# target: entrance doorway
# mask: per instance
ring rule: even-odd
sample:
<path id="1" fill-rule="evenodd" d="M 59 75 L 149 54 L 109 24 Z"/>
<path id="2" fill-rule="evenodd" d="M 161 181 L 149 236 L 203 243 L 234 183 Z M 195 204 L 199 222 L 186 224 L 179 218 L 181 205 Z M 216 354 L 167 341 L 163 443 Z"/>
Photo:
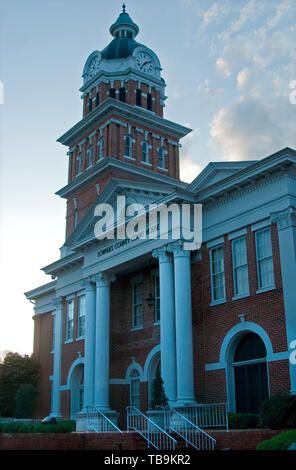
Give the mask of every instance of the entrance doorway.
<path id="1" fill-rule="evenodd" d="M 258 413 L 263 400 L 268 397 L 268 380 L 266 356 L 266 349 L 264 344 L 260 337 L 253 333 L 247 333 L 239 340 L 236 346 L 233 360 L 234 376 L 236 411 L 238 413 Z"/>

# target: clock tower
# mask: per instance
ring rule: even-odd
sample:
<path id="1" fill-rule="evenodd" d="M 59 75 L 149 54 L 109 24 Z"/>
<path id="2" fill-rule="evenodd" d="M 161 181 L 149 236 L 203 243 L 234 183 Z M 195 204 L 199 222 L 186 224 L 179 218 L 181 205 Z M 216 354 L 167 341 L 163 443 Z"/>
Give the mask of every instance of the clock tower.
<path id="1" fill-rule="evenodd" d="M 126 11 L 123 3 L 122 12 L 109 29 L 113 40 L 102 50 L 93 51 L 86 61 L 82 74 L 83 84 L 80 90 L 83 104 L 82 119 L 57 140 L 68 147 L 69 167 L 67 185 L 56 193 L 67 200 L 67 215 L 66 238 L 70 236 L 100 194 L 108 184 L 111 178 L 118 178 L 180 185 L 179 174 L 179 140 L 191 130 L 162 117 L 165 104 L 165 82 L 161 75 L 161 66 L 158 57 L 151 49 L 136 41 L 140 29 Z"/>

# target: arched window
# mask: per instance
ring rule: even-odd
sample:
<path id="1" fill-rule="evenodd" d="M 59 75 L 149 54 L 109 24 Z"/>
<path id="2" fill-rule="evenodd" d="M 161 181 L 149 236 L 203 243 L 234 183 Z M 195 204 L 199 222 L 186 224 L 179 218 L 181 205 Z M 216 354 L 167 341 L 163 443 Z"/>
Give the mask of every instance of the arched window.
<path id="1" fill-rule="evenodd" d="M 234 378 L 236 409 L 236 413 L 258 413 L 263 400 L 268 397 L 268 382 L 266 356 L 266 349 L 264 344 L 260 337 L 254 333 L 250 332 L 243 335 L 238 342 L 235 349 L 233 358 Z"/>
<path id="2" fill-rule="evenodd" d="M 74 369 L 71 376 L 71 380 L 70 384 L 71 390 L 71 395 L 70 393 L 71 401 L 70 405 L 71 407 L 71 419 L 74 419 L 77 413 L 82 410 L 84 403 L 84 368 L 83 364 L 78 364 Z"/>
<path id="3" fill-rule="evenodd" d="M 132 158 L 132 140 L 131 136 L 127 135 L 129 136 L 125 136 L 125 156 L 131 158 Z"/>
<path id="4" fill-rule="evenodd" d="M 114 88 L 110 88 L 109 92 L 109 96 L 112 98 L 116 98 L 115 95 L 115 89 Z"/>
<path id="5" fill-rule="evenodd" d="M 147 142 L 143 142 L 142 145 L 142 162 L 147 163 L 149 163 L 149 149 L 148 144 Z"/>
<path id="6" fill-rule="evenodd" d="M 126 100 L 126 91 L 124 87 L 121 87 L 119 90 L 119 99 L 121 102 L 125 102 Z"/>
<path id="7" fill-rule="evenodd" d="M 137 369 L 133 369 L 130 374 L 130 405 L 140 409 L 140 375 L 138 370 Z"/>

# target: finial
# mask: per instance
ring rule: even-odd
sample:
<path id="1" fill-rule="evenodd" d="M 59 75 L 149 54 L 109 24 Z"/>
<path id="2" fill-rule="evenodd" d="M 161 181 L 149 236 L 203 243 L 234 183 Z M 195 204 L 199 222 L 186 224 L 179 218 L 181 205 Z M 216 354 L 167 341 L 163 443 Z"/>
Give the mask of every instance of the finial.
<path id="1" fill-rule="evenodd" d="M 126 5 L 127 4 L 123 3 L 122 8 L 122 13 L 126 13 Z"/>

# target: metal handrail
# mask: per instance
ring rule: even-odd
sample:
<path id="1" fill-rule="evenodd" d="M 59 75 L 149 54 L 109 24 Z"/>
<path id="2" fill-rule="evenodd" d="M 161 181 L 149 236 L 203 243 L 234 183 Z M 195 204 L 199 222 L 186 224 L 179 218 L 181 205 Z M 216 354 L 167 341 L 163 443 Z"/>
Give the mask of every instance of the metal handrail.
<path id="1" fill-rule="evenodd" d="M 217 403 L 213 404 L 200 404 L 191 406 L 181 407 L 174 407 L 177 411 L 185 416 L 192 422 L 197 426 L 201 428 L 210 428 L 225 427 L 227 431 L 229 430 L 228 415 L 228 403 Z"/>
<path id="2" fill-rule="evenodd" d="M 166 427 L 177 434 L 186 441 L 186 446 L 190 445 L 199 450 L 214 450 L 216 440 L 211 436 L 197 426 L 183 415 L 174 409 L 169 407 L 165 410 L 166 418 Z M 178 418 L 174 423 L 172 417 Z"/>
<path id="3" fill-rule="evenodd" d="M 98 433 L 111 432 L 118 432 L 122 433 L 122 431 L 98 408 L 94 405 L 87 405 L 86 408 L 86 414 L 87 418 L 86 431 L 90 431 L 90 430 L 94 431 Z"/>
<path id="4" fill-rule="evenodd" d="M 176 446 L 177 441 L 164 430 L 134 406 L 129 406 L 126 408 L 127 412 L 127 431 L 134 430 L 139 434 L 146 440 L 148 444 L 148 449 L 150 445 L 159 450 L 174 450 Z"/>

